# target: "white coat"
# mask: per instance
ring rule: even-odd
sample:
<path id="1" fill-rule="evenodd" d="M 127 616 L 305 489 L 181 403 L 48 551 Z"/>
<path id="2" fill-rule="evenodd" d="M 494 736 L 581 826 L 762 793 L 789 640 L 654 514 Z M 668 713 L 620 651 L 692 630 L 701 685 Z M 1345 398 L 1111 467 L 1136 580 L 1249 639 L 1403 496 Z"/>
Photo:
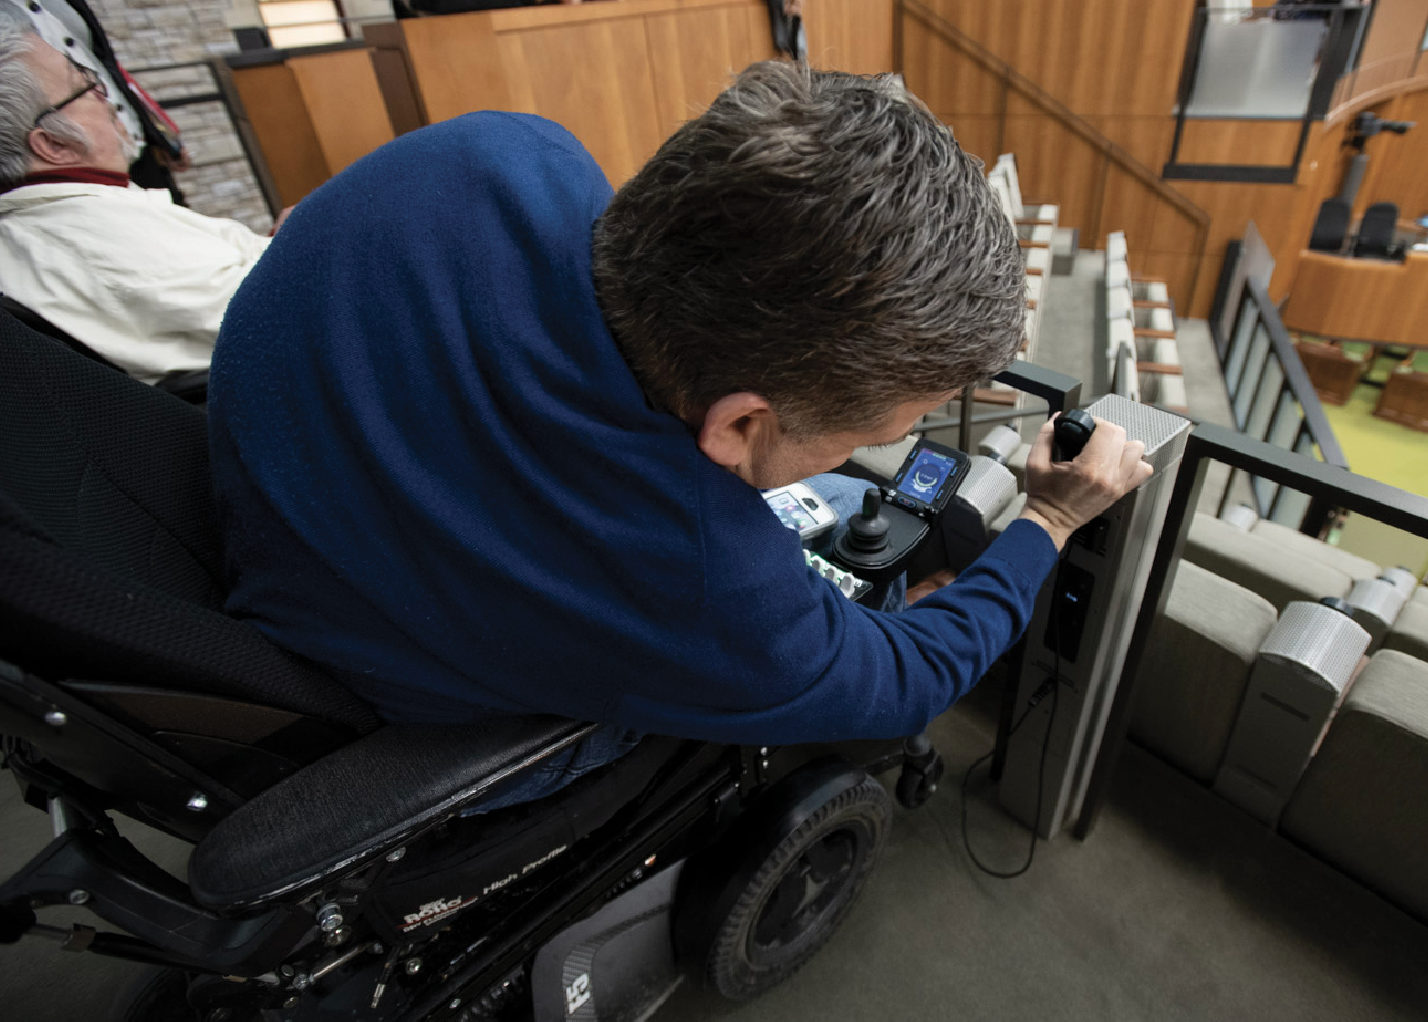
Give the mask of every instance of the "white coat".
<path id="1" fill-rule="evenodd" d="M 0 290 L 133 375 L 150 384 L 170 370 L 207 368 L 225 308 L 235 290 L 270 242 L 234 220 L 208 217 L 173 203 L 168 191 L 85 183 L 24 185 L 0 195 Z"/>

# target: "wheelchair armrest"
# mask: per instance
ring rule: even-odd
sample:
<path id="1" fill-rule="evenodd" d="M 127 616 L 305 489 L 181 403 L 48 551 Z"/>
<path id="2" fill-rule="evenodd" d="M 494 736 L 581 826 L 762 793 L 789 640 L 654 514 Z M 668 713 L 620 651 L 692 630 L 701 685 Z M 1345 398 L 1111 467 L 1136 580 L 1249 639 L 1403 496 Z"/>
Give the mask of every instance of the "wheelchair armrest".
<path id="1" fill-rule="evenodd" d="M 495 719 L 472 725 L 391 726 L 380 729 L 298 771 L 229 814 L 197 845 L 189 865 L 189 887 L 200 905 L 228 910 L 251 908 L 323 883 L 330 875 L 376 857 L 449 818 L 469 804 L 496 793 L 523 772 L 588 735 L 596 726 L 547 715 Z"/>

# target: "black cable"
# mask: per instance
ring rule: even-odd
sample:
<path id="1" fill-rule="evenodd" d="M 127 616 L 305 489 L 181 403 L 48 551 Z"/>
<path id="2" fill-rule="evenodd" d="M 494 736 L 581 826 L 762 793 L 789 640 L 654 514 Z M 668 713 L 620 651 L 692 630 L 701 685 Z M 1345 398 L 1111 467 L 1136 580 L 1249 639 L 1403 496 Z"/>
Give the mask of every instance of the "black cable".
<path id="1" fill-rule="evenodd" d="M 1038 765 L 1036 808 L 1031 829 L 1031 839 L 1026 860 L 1018 869 L 1009 872 L 992 869 L 983 863 L 974 852 L 970 841 L 968 821 L 968 789 L 975 769 L 995 755 L 995 748 L 972 763 L 964 774 L 961 787 L 961 832 L 965 851 L 975 866 L 984 873 L 998 879 L 1013 879 L 1026 873 L 1033 863 L 1043 805 L 1046 760 L 1059 702 L 1060 673 L 1059 628 L 1057 617 L 1057 602 L 1054 595 L 1048 615 L 1048 629 L 1051 633 L 1054 661 L 1052 675 L 1033 695 L 1021 717 L 1016 720 L 1007 734 L 1008 743 L 1043 698 L 1049 684 L 1052 705 Z"/>

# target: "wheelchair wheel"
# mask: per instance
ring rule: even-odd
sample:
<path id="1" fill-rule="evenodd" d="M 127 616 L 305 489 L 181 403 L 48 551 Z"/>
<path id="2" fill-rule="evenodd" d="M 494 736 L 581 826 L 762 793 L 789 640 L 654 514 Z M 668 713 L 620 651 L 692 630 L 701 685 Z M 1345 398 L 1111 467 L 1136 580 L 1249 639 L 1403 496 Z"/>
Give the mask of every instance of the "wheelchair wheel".
<path id="1" fill-rule="evenodd" d="M 715 933 L 707 960 L 706 981 L 726 998 L 737 1001 L 753 998 L 794 973 L 826 942 L 860 892 L 884 844 L 891 813 L 891 800 L 878 782 L 864 774 L 855 782 L 832 795 L 782 836 L 762 860 L 746 863 L 730 882 L 738 887 L 733 903 Z"/>
<path id="2" fill-rule="evenodd" d="M 235 1006 L 210 1009 L 206 1012 L 193 1008 L 188 1001 L 189 976 L 182 969 L 156 966 L 143 970 L 115 1001 L 108 1016 L 109 1022 L 257 1022 L 261 1014 L 254 1008 Z"/>

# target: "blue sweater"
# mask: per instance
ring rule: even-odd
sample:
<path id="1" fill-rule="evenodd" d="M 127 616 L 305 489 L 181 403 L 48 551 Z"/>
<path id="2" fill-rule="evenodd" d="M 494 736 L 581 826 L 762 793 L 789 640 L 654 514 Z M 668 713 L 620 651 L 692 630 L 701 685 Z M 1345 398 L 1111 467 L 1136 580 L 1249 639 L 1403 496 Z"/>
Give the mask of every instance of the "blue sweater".
<path id="1" fill-rule="evenodd" d="M 225 522 L 233 615 L 253 621 L 271 640 L 321 664 L 394 722 L 451 722 L 495 714 L 547 712 L 659 733 L 725 742 L 777 743 L 914 734 L 966 692 L 1022 630 L 1056 553 L 1046 532 L 1017 521 L 960 580 L 900 615 L 855 606 L 804 566 L 798 537 L 780 524 L 756 490 L 703 456 L 684 423 L 649 406 L 603 322 L 592 290 L 591 228 L 611 190 L 586 150 L 561 127 L 532 116 L 482 112 L 407 134 L 359 161 L 302 202 L 230 304 L 211 367 L 212 468 Z"/>

